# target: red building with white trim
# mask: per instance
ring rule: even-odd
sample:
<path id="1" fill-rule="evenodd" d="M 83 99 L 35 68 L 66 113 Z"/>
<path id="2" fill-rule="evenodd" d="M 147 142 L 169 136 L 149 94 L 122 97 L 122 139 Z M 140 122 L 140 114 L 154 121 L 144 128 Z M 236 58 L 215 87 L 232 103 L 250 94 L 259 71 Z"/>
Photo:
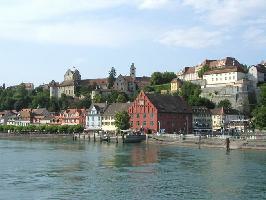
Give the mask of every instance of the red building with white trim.
<path id="1" fill-rule="evenodd" d="M 142 91 L 130 107 L 129 106 L 128 112 L 131 117 L 131 128 L 135 130 L 139 130 L 142 128 L 147 131 L 149 130 L 153 132 L 156 132 L 160 130 L 165 130 L 166 133 L 182 133 L 187 134 L 192 133 L 192 112 L 191 108 L 181 97 L 177 96 L 168 95 L 154 94 L 145 93 Z"/>

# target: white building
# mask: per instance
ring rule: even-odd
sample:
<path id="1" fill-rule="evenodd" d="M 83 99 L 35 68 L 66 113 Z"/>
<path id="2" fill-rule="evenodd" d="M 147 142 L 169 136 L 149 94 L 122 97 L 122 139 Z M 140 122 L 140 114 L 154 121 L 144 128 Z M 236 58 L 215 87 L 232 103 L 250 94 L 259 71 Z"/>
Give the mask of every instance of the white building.
<path id="1" fill-rule="evenodd" d="M 204 79 L 206 80 L 206 86 L 204 87 L 218 87 L 230 85 L 233 85 L 239 81 L 244 79 L 245 77 L 246 79 L 246 74 L 243 69 L 244 68 L 240 67 L 232 66 L 233 67 L 229 67 L 222 69 L 218 69 L 209 71 L 204 73 L 203 78 Z"/>
<path id="2" fill-rule="evenodd" d="M 238 121 L 242 120 L 242 122 L 245 118 L 243 114 L 242 114 L 238 111 L 234 109 L 225 108 L 221 107 L 223 108 L 219 108 L 213 109 L 211 110 L 212 118 L 212 127 L 213 131 L 220 131 L 227 130 L 232 127 L 230 123 L 233 121 Z"/>
<path id="3" fill-rule="evenodd" d="M 258 83 L 262 83 L 266 82 L 266 66 L 261 64 L 257 64 L 259 65 L 254 65 L 249 68 L 248 74 L 249 80 L 253 81 L 253 82 L 256 87 Z"/>
<path id="4" fill-rule="evenodd" d="M 184 70 L 181 71 L 177 73 L 177 78 L 184 81 L 194 81 L 202 79 L 198 76 L 198 71 L 201 69 L 198 67 L 185 67 Z"/>
<path id="5" fill-rule="evenodd" d="M 102 129 L 103 131 L 114 132 L 118 129 L 117 128 L 115 125 L 115 115 L 117 112 L 128 111 L 129 106 L 130 108 L 131 103 L 113 103 L 112 105 L 111 103 L 105 111 L 102 117 Z"/>
<path id="6" fill-rule="evenodd" d="M 102 130 L 102 115 L 107 107 L 107 104 L 105 103 L 94 103 L 96 104 L 92 104 L 88 111 L 88 113 L 86 117 L 86 129 L 90 131 L 97 131 Z"/>

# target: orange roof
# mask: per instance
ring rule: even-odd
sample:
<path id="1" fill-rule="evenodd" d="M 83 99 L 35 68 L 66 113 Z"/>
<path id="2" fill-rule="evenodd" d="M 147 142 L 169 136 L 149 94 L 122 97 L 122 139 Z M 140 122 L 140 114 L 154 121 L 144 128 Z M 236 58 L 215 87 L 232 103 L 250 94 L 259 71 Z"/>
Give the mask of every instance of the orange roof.
<path id="1" fill-rule="evenodd" d="M 195 73 L 195 67 L 185 67 L 184 75 L 185 74 L 190 74 Z"/>

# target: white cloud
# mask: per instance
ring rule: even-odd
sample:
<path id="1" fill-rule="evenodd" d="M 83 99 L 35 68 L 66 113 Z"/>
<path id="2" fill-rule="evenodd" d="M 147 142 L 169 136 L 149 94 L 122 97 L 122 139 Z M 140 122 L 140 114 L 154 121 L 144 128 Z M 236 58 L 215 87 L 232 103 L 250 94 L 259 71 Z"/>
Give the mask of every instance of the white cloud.
<path id="1" fill-rule="evenodd" d="M 6 24 L 0 27 L 0 38 L 18 41 L 31 41 L 41 43 L 65 44 L 70 45 L 85 45 L 96 46 L 115 47 L 139 41 L 146 37 L 149 34 L 145 31 L 139 31 L 143 27 L 137 25 L 127 24 L 123 21 L 119 20 L 112 20 L 90 21 L 86 21 L 72 22 L 64 23 L 66 22 L 52 23 L 43 24 L 27 23 Z"/>
<path id="2" fill-rule="evenodd" d="M 192 27 L 194 28 L 184 29 L 178 29 L 167 32 L 161 37 L 160 42 L 167 45 L 174 46 L 191 48 L 195 48 L 196 49 L 219 45 L 222 41 L 223 40 L 222 35 L 222 33 L 218 31 L 207 31 L 199 27 Z"/>
<path id="3" fill-rule="evenodd" d="M 266 9 L 266 5 L 265 0 L 199 0 L 183 0 L 183 5 L 187 6 L 191 6 L 196 12 L 200 14 L 203 19 L 215 25 L 222 26 L 232 26 L 239 25 L 239 23 L 243 24 L 243 20 L 254 18 L 258 19 L 265 16 Z"/>
<path id="4" fill-rule="evenodd" d="M 247 29 L 243 35 L 244 40 L 248 43 L 250 43 L 261 46 L 265 46 L 266 44 L 266 31 L 262 29 L 254 27 L 249 27 L 251 28 Z"/>
<path id="5" fill-rule="evenodd" d="M 140 3 L 139 8 L 142 9 L 158 9 L 170 4 L 171 0 L 141 0 Z"/>
<path id="6" fill-rule="evenodd" d="M 53 17 L 65 15 L 70 13 L 81 12 L 89 12 L 113 8 L 121 6 L 133 6 L 139 9 L 157 9 L 162 7 L 167 4 L 172 0 L 118 0 L 22 0 L 11 0 L 6 3 L 0 3 L 0 21 L 33 21 L 38 20 L 49 19 Z"/>
<path id="7" fill-rule="evenodd" d="M 134 0 L 132 1 L 124 0 L 56 0 L 11 0 L 1 4 L 0 9 L 0 38 L 22 41 L 30 41 L 42 43 L 52 43 L 61 44 L 82 45 L 105 46 L 118 46 L 138 41 L 146 37 L 148 30 L 146 26 L 124 19 L 110 19 L 104 16 L 105 9 L 108 9 L 120 6 L 135 6 L 135 8 L 140 9 L 140 6 L 147 1 L 145 0 Z M 102 12 L 101 19 L 92 11 Z M 83 13 L 89 14 L 90 17 L 84 18 Z M 163 1 L 158 4 L 162 5 Z M 148 4 L 147 7 L 142 9 L 148 8 Z"/>

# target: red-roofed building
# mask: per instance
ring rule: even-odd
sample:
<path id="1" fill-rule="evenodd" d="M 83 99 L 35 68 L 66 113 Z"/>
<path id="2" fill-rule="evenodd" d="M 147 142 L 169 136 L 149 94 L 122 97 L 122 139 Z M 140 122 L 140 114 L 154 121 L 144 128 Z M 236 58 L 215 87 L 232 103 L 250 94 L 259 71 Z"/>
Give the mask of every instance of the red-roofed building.
<path id="1" fill-rule="evenodd" d="M 84 109 L 68 109 L 60 113 L 59 120 L 60 121 L 62 125 L 81 125 L 85 126 L 86 118 L 86 110 Z"/>
<path id="2" fill-rule="evenodd" d="M 150 94 L 142 92 L 139 95 L 129 108 L 128 112 L 131 117 L 131 128 L 135 130 L 143 129 L 147 131 L 149 130 L 153 132 L 156 132 L 163 129 L 166 133 L 186 133 L 184 134 L 192 133 L 192 110 L 188 105 L 181 97 L 177 96 L 156 94 Z"/>

